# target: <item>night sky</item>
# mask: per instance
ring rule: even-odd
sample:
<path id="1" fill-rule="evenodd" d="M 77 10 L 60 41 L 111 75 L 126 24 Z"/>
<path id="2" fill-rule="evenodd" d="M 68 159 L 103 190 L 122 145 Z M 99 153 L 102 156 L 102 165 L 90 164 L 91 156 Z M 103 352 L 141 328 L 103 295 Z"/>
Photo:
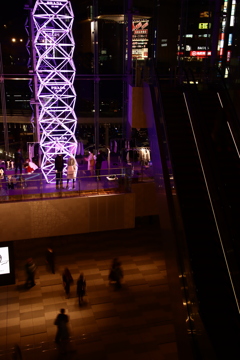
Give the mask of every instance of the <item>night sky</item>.
<path id="1" fill-rule="evenodd" d="M 0 35 L 1 41 L 6 40 L 6 37 L 26 37 L 25 24 L 27 13 L 24 9 L 24 5 L 25 5 L 27 0 L 5 0 L 1 13 L 0 18 L 0 22 L 1 30 Z M 6 25 L 6 27 L 3 26 Z"/>

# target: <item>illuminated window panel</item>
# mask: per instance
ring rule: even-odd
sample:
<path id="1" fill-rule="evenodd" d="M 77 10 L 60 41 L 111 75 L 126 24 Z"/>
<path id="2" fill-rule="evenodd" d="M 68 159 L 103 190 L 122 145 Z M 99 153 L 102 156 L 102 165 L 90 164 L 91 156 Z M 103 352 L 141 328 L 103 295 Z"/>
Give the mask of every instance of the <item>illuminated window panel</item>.
<path id="1" fill-rule="evenodd" d="M 211 23 L 199 23 L 199 24 L 198 28 L 201 29 L 210 29 L 211 27 Z"/>
<path id="2" fill-rule="evenodd" d="M 236 0 L 232 0 L 231 16 L 230 19 L 230 26 L 233 27 L 235 22 L 235 16 L 236 4 Z"/>
<path id="3" fill-rule="evenodd" d="M 38 90 L 39 110 L 40 144 L 43 156 L 41 168 L 46 180 L 51 183 L 55 181 L 55 158 L 58 153 L 62 153 L 65 160 L 70 156 L 76 154 L 77 142 L 75 136 L 75 132 L 77 121 L 74 109 L 76 98 L 76 94 L 73 85 L 75 74 L 75 66 L 73 60 L 73 55 L 75 44 L 72 33 L 72 28 L 74 17 L 70 2 L 66 0 L 50 1 L 52 0 L 37 0 L 33 10 L 33 18 L 35 30 L 35 35 L 34 44 L 36 52 L 36 71 L 38 79 Z"/>
<path id="4" fill-rule="evenodd" d="M 229 0 L 224 0 L 223 8 L 223 12 L 226 13 L 227 13 L 228 1 Z"/>
<path id="5" fill-rule="evenodd" d="M 207 11 L 202 12 L 200 14 L 200 18 L 212 17 L 211 16 L 211 12 Z"/>

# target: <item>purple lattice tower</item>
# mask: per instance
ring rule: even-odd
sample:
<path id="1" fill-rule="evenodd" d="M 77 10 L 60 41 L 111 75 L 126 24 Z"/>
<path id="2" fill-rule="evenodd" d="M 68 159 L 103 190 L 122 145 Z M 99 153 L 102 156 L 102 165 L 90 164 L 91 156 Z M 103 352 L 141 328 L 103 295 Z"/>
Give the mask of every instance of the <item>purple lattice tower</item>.
<path id="1" fill-rule="evenodd" d="M 43 155 L 41 168 L 46 180 L 51 183 L 55 180 L 55 158 L 58 153 L 62 153 L 65 160 L 71 155 L 76 155 L 77 142 L 75 136 L 75 132 L 77 121 L 74 109 L 76 99 L 76 95 L 73 84 L 75 76 L 75 68 L 73 60 L 73 55 L 75 44 L 72 33 L 72 28 L 74 16 L 69 0 L 60 0 L 56 1 L 48 0 L 36 0 L 33 12 L 34 29 L 35 33 L 34 45 L 36 52 L 36 71 L 38 79 L 39 120 L 40 134 L 40 145 Z"/>

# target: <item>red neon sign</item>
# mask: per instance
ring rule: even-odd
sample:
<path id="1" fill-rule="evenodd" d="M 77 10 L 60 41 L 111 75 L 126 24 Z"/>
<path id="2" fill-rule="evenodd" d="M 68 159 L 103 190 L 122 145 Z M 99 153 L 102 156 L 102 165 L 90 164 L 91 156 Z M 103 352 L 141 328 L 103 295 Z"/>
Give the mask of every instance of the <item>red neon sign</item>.
<path id="1" fill-rule="evenodd" d="M 211 51 L 190 51 L 190 56 L 197 57 L 202 57 L 211 56 Z"/>

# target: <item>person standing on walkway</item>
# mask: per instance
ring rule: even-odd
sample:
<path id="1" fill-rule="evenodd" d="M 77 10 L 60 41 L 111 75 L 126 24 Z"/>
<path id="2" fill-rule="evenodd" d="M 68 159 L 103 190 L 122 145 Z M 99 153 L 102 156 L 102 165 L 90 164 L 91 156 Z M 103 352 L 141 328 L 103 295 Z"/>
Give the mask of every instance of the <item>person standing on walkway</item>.
<path id="1" fill-rule="evenodd" d="M 87 158 L 84 159 L 88 162 L 88 166 L 87 169 L 90 173 L 90 175 L 94 175 L 95 163 L 95 159 L 93 154 L 90 150 L 89 153 L 89 154 Z"/>
<path id="2" fill-rule="evenodd" d="M 69 333 L 67 323 L 68 325 L 69 320 L 69 316 L 65 314 L 65 310 L 66 309 L 62 308 L 56 318 L 53 324 L 57 326 L 57 331 L 55 339 L 55 342 L 58 344 L 63 341 L 65 341 L 69 339 Z"/>
<path id="3" fill-rule="evenodd" d="M 62 189 L 62 179 L 64 164 L 63 154 L 60 154 L 60 153 L 56 156 L 55 160 L 55 164 L 56 178 L 56 187 L 58 190 L 59 186 L 59 182 Z"/>
<path id="4" fill-rule="evenodd" d="M 46 257 L 46 261 L 50 268 L 52 273 L 55 274 L 55 254 L 52 248 L 53 247 L 49 247 L 47 248 Z"/>
<path id="5" fill-rule="evenodd" d="M 19 149 L 15 152 L 14 161 L 15 171 L 15 175 L 17 175 L 17 171 L 19 168 L 20 174 L 21 176 L 22 174 L 22 166 L 24 162 L 23 155 L 22 157 L 21 149 Z"/>
<path id="6" fill-rule="evenodd" d="M 32 258 L 28 258 L 25 266 L 27 278 L 26 282 L 26 286 L 27 288 L 31 287 L 30 288 L 36 285 L 35 283 L 35 279 L 36 267 L 35 263 L 34 263 Z"/>
<path id="7" fill-rule="evenodd" d="M 101 173 L 101 169 L 103 160 L 104 160 L 102 151 L 99 151 L 96 158 L 96 162 L 95 166 L 96 176 L 99 178 L 97 179 L 101 181 L 101 176 L 100 178 Z"/>
<path id="8" fill-rule="evenodd" d="M 63 273 L 62 276 L 63 286 L 66 294 L 66 298 L 69 298 L 70 296 L 70 285 L 73 284 L 73 279 L 71 274 L 68 268 L 65 268 Z"/>
<path id="9" fill-rule="evenodd" d="M 72 180 L 73 184 L 73 188 L 75 188 L 75 181 L 77 176 L 78 166 L 76 159 L 73 157 L 69 157 L 67 163 L 67 184 L 66 189 L 70 188 L 69 187 L 69 180 L 73 179 Z"/>
<path id="10" fill-rule="evenodd" d="M 85 274 L 81 273 L 77 282 L 77 294 L 79 301 L 79 307 L 83 301 L 83 297 L 85 296 L 86 292 L 86 281 L 84 277 L 84 275 Z"/>

